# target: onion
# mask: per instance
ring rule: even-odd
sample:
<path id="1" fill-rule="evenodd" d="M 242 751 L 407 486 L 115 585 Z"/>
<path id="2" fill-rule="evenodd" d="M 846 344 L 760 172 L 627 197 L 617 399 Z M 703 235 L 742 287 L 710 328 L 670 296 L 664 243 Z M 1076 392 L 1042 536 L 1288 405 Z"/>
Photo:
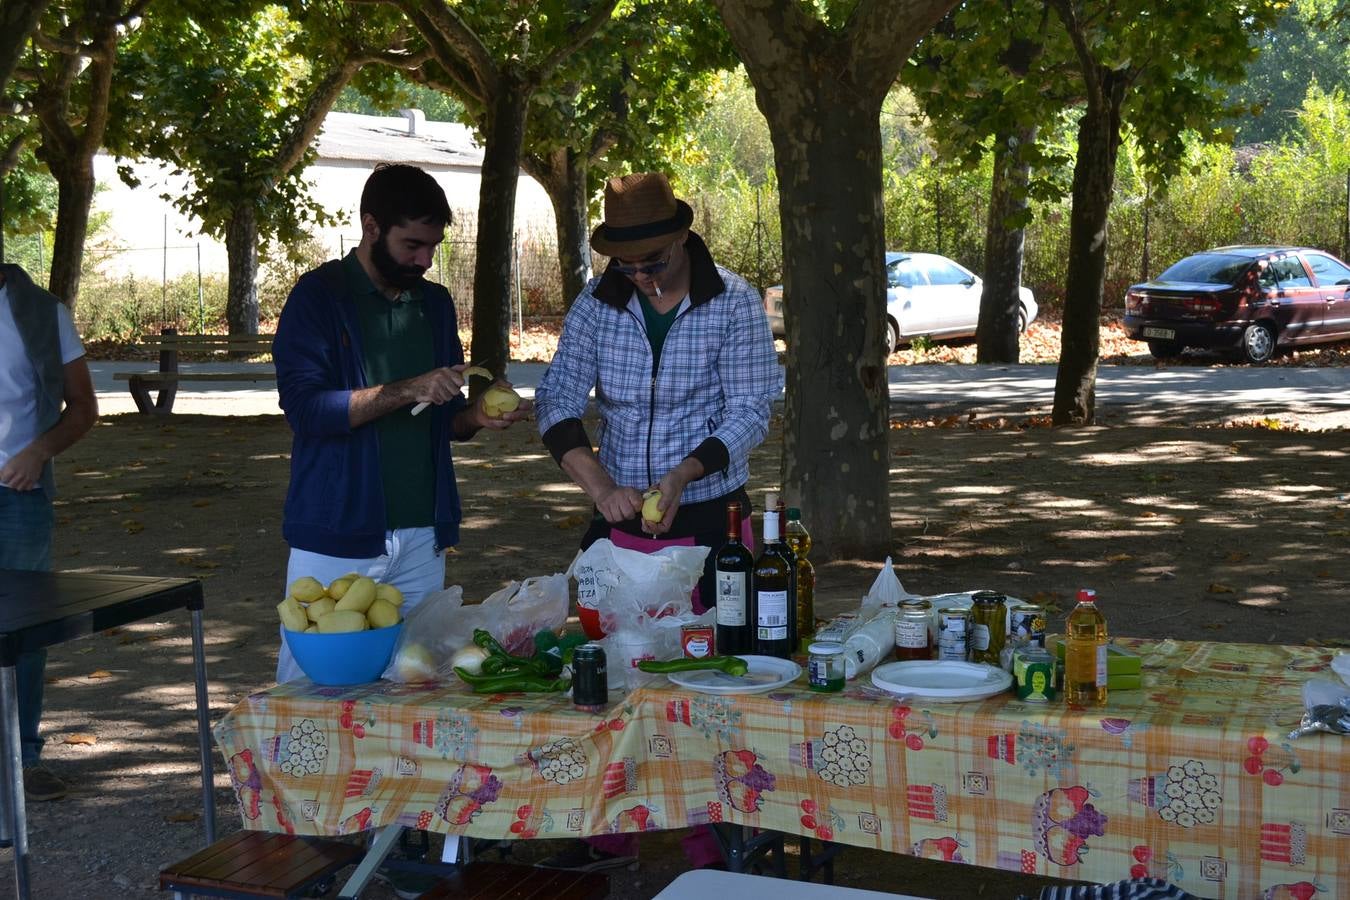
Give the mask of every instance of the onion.
<path id="1" fill-rule="evenodd" d="M 470 644 L 454 652 L 450 659 L 450 668 L 462 668 L 471 674 L 476 675 L 481 673 L 482 664 L 489 656 L 488 651 L 474 644 Z"/>

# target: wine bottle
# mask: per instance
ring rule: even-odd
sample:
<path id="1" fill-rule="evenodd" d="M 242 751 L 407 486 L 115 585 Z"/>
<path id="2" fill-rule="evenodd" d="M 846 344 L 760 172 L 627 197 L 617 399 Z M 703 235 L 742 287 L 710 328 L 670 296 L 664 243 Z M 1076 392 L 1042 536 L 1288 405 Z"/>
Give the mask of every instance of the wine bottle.
<path id="1" fill-rule="evenodd" d="M 755 652 L 756 624 L 748 619 L 752 575 L 755 560 L 741 539 L 742 521 L 739 501 L 730 501 L 726 508 L 726 542 L 717 552 L 714 562 L 717 594 L 715 636 L 716 652 L 720 655 L 735 655 Z"/>
<path id="2" fill-rule="evenodd" d="M 758 654 L 786 659 L 790 657 L 793 649 L 789 636 L 793 631 L 792 620 L 795 616 L 795 605 L 789 600 L 794 565 L 788 549 L 780 538 L 778 511 L 771 505 L 766 505 L 763 528 L 764 549 L 755 563 L 753 574 L 753 589 L 756 624 L 756 647 Z"/>

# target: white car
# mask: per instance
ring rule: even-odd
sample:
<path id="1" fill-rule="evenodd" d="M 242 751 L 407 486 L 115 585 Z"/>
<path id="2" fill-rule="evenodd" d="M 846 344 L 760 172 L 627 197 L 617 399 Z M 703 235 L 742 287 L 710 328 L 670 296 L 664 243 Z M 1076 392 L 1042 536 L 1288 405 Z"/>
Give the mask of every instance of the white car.
<path id="1" fill-rule="evenodd" d="M 948 258 L 936 254 L 886 252 L 887 284 L 887 316 L 891 351 L 919 336 L 943 339 L 974 336 L 977 328 L 983 283 L 978 276 Z M 1036 318 L 1038 307 L 1030 290 L 1022 285 L 1019 289 L 1020 307 L 1017 330 L 1021 333 Z"/>
<path id="2" fill-rule="evenodd" d="M 921 336 L 943 339 L 975 336 L 977 328 L 983 281 L 973 273 L 946 257 L 927 253 L 887 252 L 885 256 L 887 275 L 887 319 L 890 351 L 894 352 L 899 346 Z M 765 291 L 765 306 L 774 336 L 783 337 L 782 285 L 774 285 Z M 1018 328 L 1020 333 L 1036 318 L 1038 308 L 1030 288 L 1019 287 L 1020 306 Z"/>

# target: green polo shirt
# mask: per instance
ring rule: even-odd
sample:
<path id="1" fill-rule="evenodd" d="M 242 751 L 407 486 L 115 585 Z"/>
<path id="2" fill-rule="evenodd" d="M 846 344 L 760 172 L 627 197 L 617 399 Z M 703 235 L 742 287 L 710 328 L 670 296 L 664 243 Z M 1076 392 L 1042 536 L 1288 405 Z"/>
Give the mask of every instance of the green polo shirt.
<path id="1" fill-rule="evenodd" d="M 435 364 L 433 334 L 420 290 L 405 291 L 392 301 L 376 289 L 353 250 L 344 258 L 344 267 L 351 295 L 355 301 L 367 384 L 373 386 L 406 379 L 428 372 Z M 432 526 L 434 522 L 434 489 L 433 416 L 425 413 L 414 418 L 411 404 L 390 413 L 371 423 L 377 430 L 388 529 Z"/>

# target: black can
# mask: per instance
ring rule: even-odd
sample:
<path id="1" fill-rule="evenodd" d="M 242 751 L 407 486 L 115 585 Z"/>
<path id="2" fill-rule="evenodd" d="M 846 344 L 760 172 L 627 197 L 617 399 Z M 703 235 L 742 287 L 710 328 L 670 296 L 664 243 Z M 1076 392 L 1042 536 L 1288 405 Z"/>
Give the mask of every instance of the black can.
<path id="1" fill-rule="evenodd" d="M 572 663 L 573 674 L 572 687 L 573 701 L 576 706 L 587 708 L 604 707 L 608 702 L 608 683 L 606 658 L 604 650 L 598 643 L 589 643 L 576 647 L 573 652 Z"/>

